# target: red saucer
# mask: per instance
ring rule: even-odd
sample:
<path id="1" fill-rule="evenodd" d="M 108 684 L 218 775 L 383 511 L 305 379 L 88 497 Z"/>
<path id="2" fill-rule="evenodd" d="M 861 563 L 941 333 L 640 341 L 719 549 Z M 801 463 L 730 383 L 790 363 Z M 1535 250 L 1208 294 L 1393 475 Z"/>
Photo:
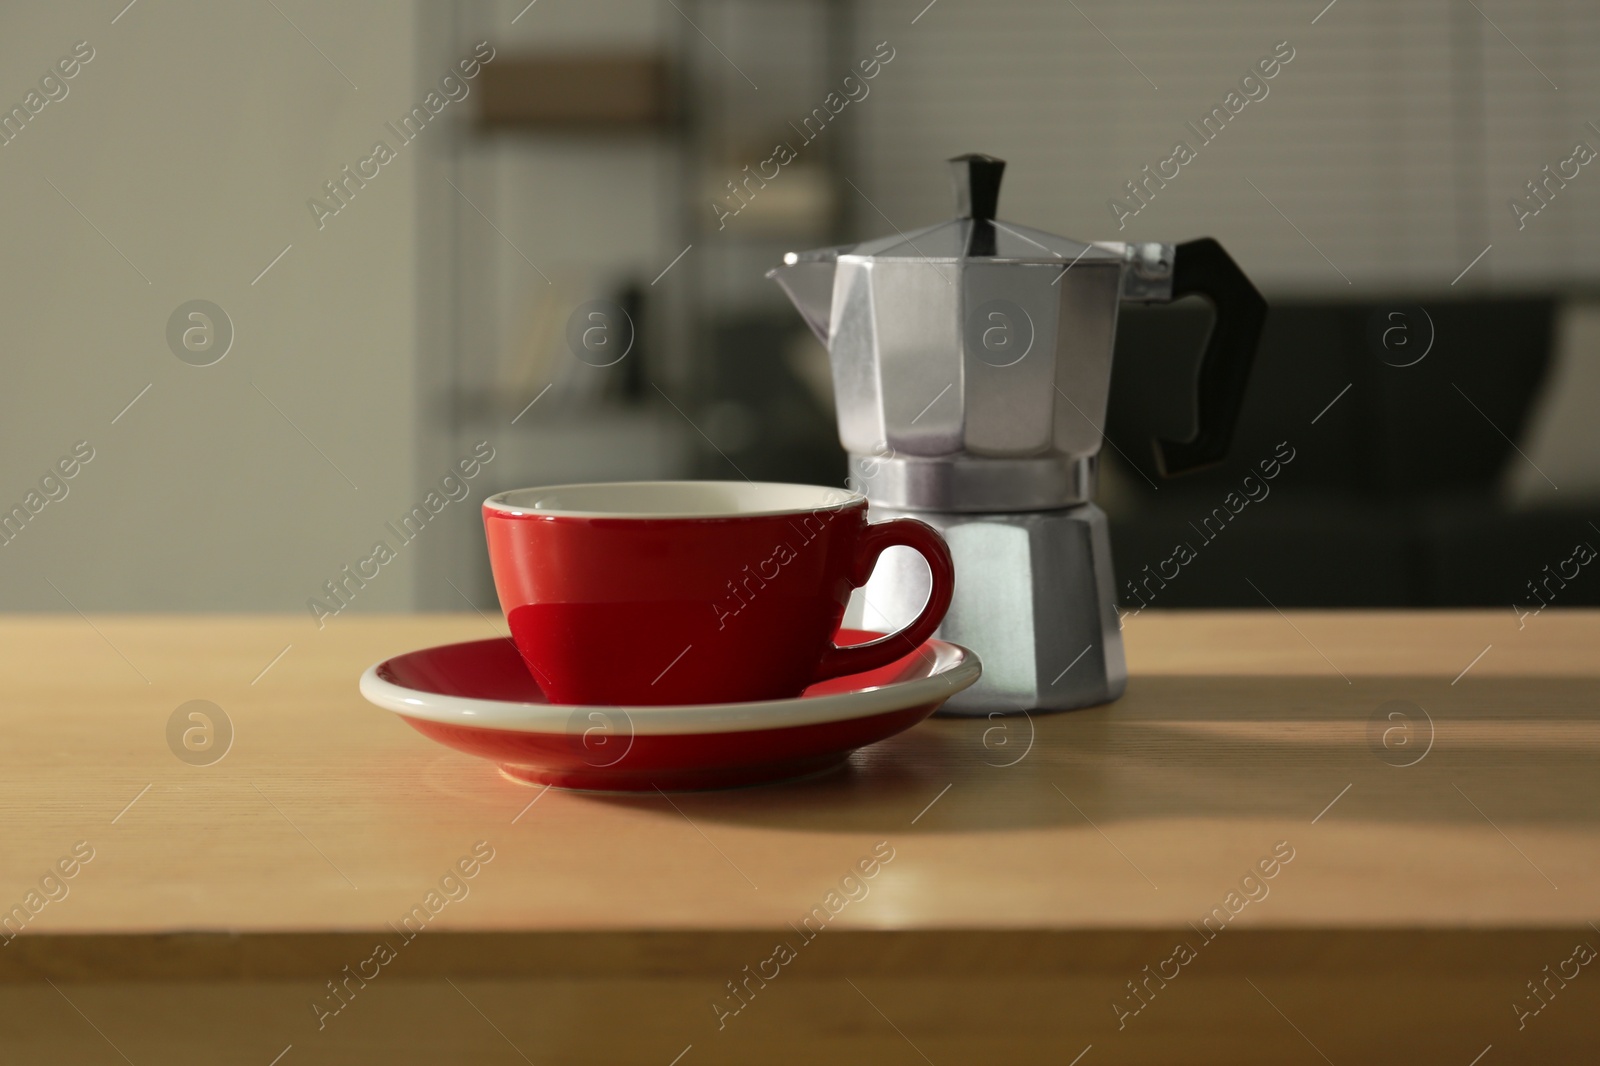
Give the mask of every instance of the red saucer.
<path id="1" fill-rule="evenodd" d="M 423 649 L 378 663 L 365 672 L 359 686 L 366 699 L 397 714 L 425 736 L 458 750 L 492 760 L 514 780 L 574 789 L 616 791 L 689 790 L 742 786 L 803 776 L 841 766 L 852 751 L 903 731 L 930 715 L 949 697 L 977 681 L 982 669 L 975 655 L 963 647 L 934 639 L 888 666 L 815 684 L 796 699 L 741 703 L 631 707 L 555 705 L 547 702 L 510 639 L 492 639 Z M 841 629 L 840 641 L 863 642 L 881 634 Z"/>

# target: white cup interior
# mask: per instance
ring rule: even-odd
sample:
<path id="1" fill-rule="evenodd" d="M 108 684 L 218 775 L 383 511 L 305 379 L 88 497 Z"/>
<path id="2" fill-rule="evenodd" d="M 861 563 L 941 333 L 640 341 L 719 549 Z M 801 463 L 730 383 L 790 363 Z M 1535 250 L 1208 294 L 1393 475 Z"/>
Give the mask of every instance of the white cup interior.
<path id="1" fill-rule="evenodd" d="M 489 497 L 484 503 L 485 508 L 503 513 L 564 517 L 658 518 L 704 518 L 804 513 L 848 507 L 862 502 L 863 496 L 842 489 L 798 484 L 721 481 L 650 481 L 576 484 L 512 490 Z"/>

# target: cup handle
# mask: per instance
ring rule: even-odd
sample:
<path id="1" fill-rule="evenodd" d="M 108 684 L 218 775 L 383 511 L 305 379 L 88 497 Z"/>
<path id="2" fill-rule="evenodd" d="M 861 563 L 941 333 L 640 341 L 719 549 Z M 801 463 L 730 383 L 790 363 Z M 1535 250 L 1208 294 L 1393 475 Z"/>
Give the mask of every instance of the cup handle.
<path id="1" fill-rule="evenodd" d="M 825 652 L 813 676 L 812 683 L 885 666 L 915 651 L 932 635 L 944 618 L 952 599 L 954 580 L 953 560 L 947 545 L 936 529 L 918 519 L 899 518 L 869 525 L 864 532 L 850 583 L 854 589 L 865 585 L 883 550 L 893 545 L 904 545 L 918 552 L 928 564 L 932 579 L 928 600 L 917 617 L 901 630 L 864 644 L 845 647 L 833 645 Z"/>

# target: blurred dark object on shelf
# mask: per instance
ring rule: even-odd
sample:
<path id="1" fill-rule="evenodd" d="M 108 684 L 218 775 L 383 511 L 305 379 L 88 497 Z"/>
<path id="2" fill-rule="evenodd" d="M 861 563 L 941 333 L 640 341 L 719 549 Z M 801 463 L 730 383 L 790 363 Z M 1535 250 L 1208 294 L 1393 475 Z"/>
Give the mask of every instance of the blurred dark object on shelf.
<path id="1" fill-rule="evenodd" d="M 667 57 L 657 52 L 576 54 L 567 52 L 544 54 L 505 55 L 482 68 L 480 125 L 493 129 L 593 133 L 622 133 L 669 127 L 674 119 L 674 99 Z"/>
<path id="2" fill-rule="evenodd" d="M 648 389 L 647 382 L 650 359 L 648 340 L 653 323 L 649 321 L 645 286 L 636 280 L 629 280 L 618 290 L 617 301 L 630 325 L 633 347 L 618 367 L 621 372 L 614 385 L 615 394 L 625 404 L 636 404 L 645 400 Z"/>
<path id="3" fill-rule="evenodd" d="M 550 322 L 530 330 L 535 346 L 503 366 L 499 377 L 475 388 L 456 388 L 448 401 L 434 406 L 444 424 L 454 424 L 453 420 L 492 422 L 511 417 L 513 425 L 531 410 L 534 402 L 542 402 L 546 411 L 556 406 L 567 412 L 590 410 L 614 413 L 641 407 L 657 395 L 648 383 L 660 372 L 655 358 L 659 304 L 650 299 L 649 287 L 635 277 L 625 276 L 607 289 L 602 299 L 586 301 L 573 309 L 564 322 Z M 546 304 L 555 314 L 566 312 L 566 305 L 559 298 Z"/>
<path id="4" fill-rule="evenodd" d="M 1233 446 L 1223 465 L 1178 481 L 1156 476 L 1150 441 L 1155 436 L 1187 437 L 1194 429 L 1176 398 L 1169 404 L 1140 381 L 1177 370 L 1173 360 L 1195 363 L 1210 315 L 1203 305 L 1124 310 L 1117 339 L 1104 461 L 1119 484 L 1109 515 L 1123 607 L 1140 606 L 1126 590 L 1133 580 L 1152 607 L 1264 607 L 1354 607 L 1539 606 L 1529 582 L 1540 583 L 1585 541 L 1600 547 L 1600 505 L 1574 507 L 1551 490 L 1552 509 L 1512 510 L 1504 503 L 1503 476 L 1508 463 L 1529 461 L 1517 451 L 1550 365 L 1556 303 L 1548 299 L 1497 299 L 1426 304 L 1274 302 Z M 1555 607 L 1600 605 L 1600 574 L 1585 569 L 1544 597 Z M 1285 442 L 1294 456 L 1267 482 L 1258 465 L 1274 459 Z M 1194 557 L 1178 563 L 1178 545 L 1188 545 Z"/>
<path id="5" fill-rule="evenodd" d="M 703 478 L 734 478 L 844 486 L 848 459 L 838 441 L 833 411 L 797 371 L 793 357 L 797 345 L 816 345 L 815 339 L 802 327 L 798 331 L 792 314 L 752 315 L 727 319 L 708 328 L 709 357 L 702 377 L 701 398 L 693 411 L 688 411 L 705 438 L 692 476 Z"/>

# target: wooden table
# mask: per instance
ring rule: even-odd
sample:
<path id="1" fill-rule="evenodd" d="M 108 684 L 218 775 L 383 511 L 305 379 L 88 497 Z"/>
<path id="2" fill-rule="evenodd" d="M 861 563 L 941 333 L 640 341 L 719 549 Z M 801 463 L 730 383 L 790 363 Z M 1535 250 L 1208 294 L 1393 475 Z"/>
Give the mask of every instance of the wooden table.
<path id="1" fill-rule="evenodd" d="M 411 646 L 481 637 L 500 624 L 477 615 L 332 619 L 322 631 L 302 617 L 16 617 L 0 620 L 0 906 L 45 901 L 0 948 L 0 1062 L 167 1063 L 756 1063 L 1460 1063 L 1593 1061 L 1600 969 L 1573 960 L 1600 943 L 1600 613 L 1549 611 L 1521 622 L 1509 611 L 1467 613 L 1143 613 L 1126 627 L 1132 683 L 1115 706 L 1048 717 L 934 721 L 858 755 L 848 772 L 800 784 L 717 793 L 615 798 L 517 786 L 482 763 L 437 747 L 357 695 L 356 678 L 368 663 Z M 227 756 L 205 767 L 180 761 L 167 742 L 174 709 L 197 698 L 220 706 L 235 730 Z"/>

